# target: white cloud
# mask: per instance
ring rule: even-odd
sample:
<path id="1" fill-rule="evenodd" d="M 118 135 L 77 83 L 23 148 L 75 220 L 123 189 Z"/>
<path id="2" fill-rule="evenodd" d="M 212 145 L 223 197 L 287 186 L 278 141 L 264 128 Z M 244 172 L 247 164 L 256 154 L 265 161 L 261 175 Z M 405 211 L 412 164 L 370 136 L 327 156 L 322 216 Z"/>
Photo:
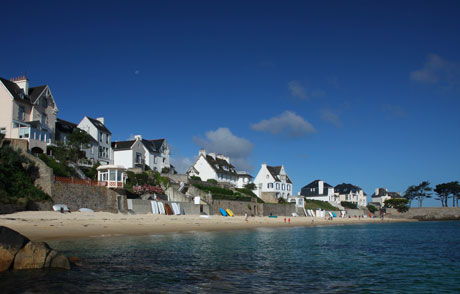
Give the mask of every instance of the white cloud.
<path id="1" fill-rule="evenodd" d="M 318 89 L 313 90 L 309 91 L 306 87 L 303 86 L 301 82 L 297 80 L 293 80 L 288 83 L 288 88 L 290 92 L 291 96 L 299 98 L 303 100 L 307 100 L 310 98 L 318 98 L 326 96 L 326 92 L 324 90 Z"/>
<path id="2" fill-rule="evenodd" d="M 454 62 L 444 59 L 436 54 L 429 54 L 426 61 L 423 66 L 423 67 L 410 73 L 410 77 L 413 81 L 426 84 L 438 85 L 442 90 L 455 90 L 460 91 L 460 66 Z"/>
<path id="3" fill-rule="evenodd" d="M 171 162 L 172 164 L 175 168 L 177 172 L 182 174 L 185 173 L 194 162 L 193 159 L 187 157 L 179 156 L 173 156 L 175 157 L 171 157 Z"/>
<path id="4" fill-rule="evenodd" d="M 285 135 L 289 137 L 301 137 L 316 132 L 315 128 L 307 121 L 305 119 L 291 111 L 285 111 L 277 116 L 271 118 L 267 120 L 263 120 L 258 123 L 250 125 L 253 130 L 263 132 L 268 132 L 277 135 Z"/>
<path id="5" fill-rule="evenodd" d="M 326 122 L 330 123 L 335 126 L 339 128 L 343 126 L 342 122 L 339 116 L 334 112 L 328 109 L 325 109 L 321 110 L 321 119 Z"/>
<path id="6" fill-rule="evenodd" d="M 305 88 L 299 81 L 295 80 L 288 82 L 288 88 L 290 92 L 293 97 L 297 97 L 301 99 L 307 99 L 307 93 Z"/>
<path id="7" fill-rule="evenodd" d="M 194 141 L 200 148 L 204 148 L 208 152 L 212 152 L 225 155 L 230 157 L 230 161 L 237 169 L 250 171 L 254 168 L 248 163 L 248 158 L 252 151 L 254 146 L 251 142 L 243 138 L 235 136 L 228 128 L 218 128 L 218 130 L 206 132 L 205 138 L 199 137 L 194 137 Z"/>

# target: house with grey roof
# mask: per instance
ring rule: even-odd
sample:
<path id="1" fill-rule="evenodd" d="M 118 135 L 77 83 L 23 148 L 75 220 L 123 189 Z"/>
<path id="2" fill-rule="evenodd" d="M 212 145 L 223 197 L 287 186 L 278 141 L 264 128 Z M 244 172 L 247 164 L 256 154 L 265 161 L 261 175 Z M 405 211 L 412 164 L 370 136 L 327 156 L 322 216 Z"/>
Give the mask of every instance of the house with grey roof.
<path id="1" fill-rule="evenodd" d="M 250 178 L 252 178 L 247 172 L 238 172 L 234 166 L 230 162 L 230 158 L 220 154 L 216 155 L 215 153 L 206 153 L 206 149 L 200 149 L 198 156 L 194 163 L 186 172 L 189 177 L 195 176 L 200 177 L 202 181 L 206 181 L 212 179 L 222 183 L 227 183 L 236 187 L 241 187 L 250 182 Z"/>
<path id="2" fill-rule="evenodd" d="M 312 200 L 317 200 L 329 202 L 334 202 L 336 203 L 338 199 L 335 195 L 334 192 L 334 187 L 325 182 L 321 180 L 316 180 L 314 181 L 313 181 L 307 185 L 301 188 L 300 195 L 304 196 L 306 200 L 307 199 Z"/>
<path id="3" fill-rule="evenodd" d="M 268 166 L 267 164 L 263 163 L 257 175 L 254 180 L 254 184 L 256 185 L 256 189 L 254 191 L 255 194 L 262 199 L 267 202 L 278 202 L 280 198 L 287 199 L 292 195 L 293 185 L 292 181 L 287 174 L 283 165 L 277 166 Z"/>
<path id="4" fill-rule="evenodd" d="M 96 150 L 92 147 L 93 148 L 83 149 L 86 153 L 86 157 L 94 162 L 99 162 L 103 165 L 113 164 L 113 158 L 111 146 L 111 136 L 112 134 L 109 130 L 105 125 L 105 121 L 103 117 L 100 117 L 96 119 L 86 116 L 80 121 L 77 127 L 87 132 L 97 143 Z"/>
<path id="5" fill-rule="evenodd" d="M 343 184 L 336 185 L 334 188 L 334 192 L 339 202 L 345 201 L 348 202 L 354 203 L 359 207 L 366 207 L 367 205 L 367 196 L 361 188 L 355 185 L 354 185 L 347 183 L 341 183 Z"/>
<path id="6" fill-rule="evenodd" d="M 29 81 L 26 76 L 8 80 L 0 77 L 0 133 L 4 134 L 6 138 L 11 138 L 27 140 L 29 150 L 33 153 L 43 153 L 47 151 L 47 146 L 53 143 L 55 138 L 55 127 L 56 117 L 58 110 L 54 98 L 48 85 L 43 85 L 35 87 L 29 87 Z"/>
<path id="7" fill-rule="evenodd" d="M 375 192 L 371 195 L 372 202 L 370 203 L 374 205 L 374 206 L 378 206 L 383 207 L 386 200 L 389 199 L 404 198 L 401 194 L 400 192 L 390 192 L 385 188 L 376 188 Z"/>
<path id="8" fill-rule="evenodd" d="M 134 140 L 120 141 L 112 142 L 112 148 L 114 156 L 114 164 L 123 166 L 127 168 L 131 168 L 140 167 L 144 169 L 147 165 L 152 170 L 160 172 L 166 171 L 169 172 L 174 172 L 174 168 L 170 163 L 170 149 L 165 139 L 161 139 L 149 140 L 143 139 L 141 135 L 136 135 Z"/>

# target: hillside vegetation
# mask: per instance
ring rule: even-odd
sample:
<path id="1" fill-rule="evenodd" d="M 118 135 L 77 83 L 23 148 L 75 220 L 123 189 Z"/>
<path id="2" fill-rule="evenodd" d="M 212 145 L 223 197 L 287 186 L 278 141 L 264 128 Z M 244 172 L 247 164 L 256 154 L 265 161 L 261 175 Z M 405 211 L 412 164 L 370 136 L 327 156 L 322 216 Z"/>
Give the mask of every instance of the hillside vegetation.
<path id="1" fill-rule="evenodd" d="M 39 172 L 37 167 L 31 162 L 19 153 L 9 147 L 2 147 L 0 150 L 0 203 L 5 204 L 13 204 L 26 205 L 30 200 L 34 201 L 43 200 L 51 200 L 50 196 L 34 185 L 34 181 L 39 177 Z"/>
<path id="2" fill-rule="evenodd" d="M 305 208 L 308 209 L 314 209 L 312 210 L 320 209 L 332 211 L 339 211 L 340 209 L 334 206 L 327 202 L 318 200 L 310 200 L 306 199 L 305 202 Z"/>

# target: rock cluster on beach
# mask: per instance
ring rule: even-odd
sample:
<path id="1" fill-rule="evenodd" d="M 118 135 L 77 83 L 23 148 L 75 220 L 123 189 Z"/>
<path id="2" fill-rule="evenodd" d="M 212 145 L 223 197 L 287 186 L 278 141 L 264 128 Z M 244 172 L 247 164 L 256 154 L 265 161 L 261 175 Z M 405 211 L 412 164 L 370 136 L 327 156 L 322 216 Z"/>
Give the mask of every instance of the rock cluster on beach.
<path id="1" fill-rule="evenodd" d="M 10 269 L 20 270 L 25 269 L 59 268 L 66 269 L 70 269 L 69 259 L 62 254 L 50 248 L 46 242 L 35 242 L 31 241 L 26 237 L 8 227 L 0 226 L 0 272 Z"/>

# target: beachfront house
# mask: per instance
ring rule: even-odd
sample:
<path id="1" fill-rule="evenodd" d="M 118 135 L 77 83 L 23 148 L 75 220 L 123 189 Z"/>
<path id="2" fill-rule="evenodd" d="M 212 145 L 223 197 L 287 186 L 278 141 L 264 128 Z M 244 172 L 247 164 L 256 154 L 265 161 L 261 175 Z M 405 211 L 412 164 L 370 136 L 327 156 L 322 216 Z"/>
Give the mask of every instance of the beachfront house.
<path id="1" fill-rule="evenodd" d="M 256 185 L 256 189 L 253 192 L 260 198 L 267 202 L 277 202 L 281 199 L 288 199 L 292 194 L 293 185 L 291 180 L 287 174 L 283 165 L 279 166 L 268 166 L 267 164 L 263 163 L 257 175 L 254 180 L 254 184 Z"/>
<path id="2" fill-rule="evenodd" d="M 61 143 L 65 145 L 69 143 L 70 136 L 77 127 L 77 124 L 58 118 L 57 118 L 55 126 L 56 131 L 55 134 L 55 141 Z"/>
<path id="3" fill-rule="evenodd" d="M 113 157 L 114 165 L 122 166 L 126 168 L 139 168 L 143 170 L 145 169 L 145 157 L 144 146 L 142 143 L 142 136 L 135 136 L 135 140 L 122 141 L 118 141 L 112 142 Z"/>
<path id="4" fill-rule="evenodd" d="M 46 153 L 48 145 L 53 143 L 55 136 L 55 129 L 56 115 L 58 111 L 54 98 L 48 85 L 43 85 L 35 87 L 29 87 L 29 81 L 26 76 L 8 80 L 0 77 L 0 132 L 7 138 L 16 138 L 27 140 L 29 150 L 33 153 Z"/>
<path id="5" fill-rule="evenodd" d="M 318 200 L 322 201 L 329 202 L 333 205 L 336 205 L 338 198 L 334 192 L 334 187 L 325 182 L 321 180 L 316 180 L 301 188 L 300 194 L 306 198 L 304 199 L 314 200 Z"/>
<path id="6" fill-rule="evenodd" d="M 230 158 L 221 154 L 209 153 L 207 154 L 205 149 L 201 149 L 198 154 L 198 156 L 194 163 L 186 172 L 189 177 L 197 176 L 203 181 L 207 181 L 211 179 L 221 183 L 226 183 L 236 187 L 241 187 L 250 182 L 251 176 L 245 172 L 238 172 L 230 162 Z"/>
<path id="7" fill-rule="evenodd" d="M 372 205 L 382 207 L 384 206 L 384 202 L 389 199 L 402 198 L 404 198 L 401 194 L 400 192 L 390 192 L 385 188 L 376 188 L 375 192 L 371 195 L 372 202 L 371 203 Z"/>
<path id="8" fill-rule="evenodd" d="M 170 159 L 171 151 L 167 142 L 165 138 L 161 139 L 148 140 L 144 139 L 139 135 L 137 135 L 141 140 L 143 146 L 146 163 L 151 170 L 157 171 L 161 173 L 174 173 L 174 167 L 170 163 Z"/>
<path id="9" fill-rule="evenodd" d="M 351 184 L 343 183 L 334 187 L 334 191 L 336 196 L 337 197 L 339 202 L 346 201 L 346 202 L 350 202 L 355 204 L 359 207 L 365 207 L 367 206 L 367 202 L 366 195 L 363 190 L 359 187 Z"/>
<path id="10" fill-rule="evenodd" d="M 91 146 L 91 148 L 86 149 L 82 150 L 86 152 L 86 158 L 94 162 L 99 162 L 103 165 L 113 164 L 113 160 L 111 146 L 111 133 L 105 125 L 105 121 L 103 117 L 101 117 L 96 119 L 85 116 L 78 125 L 78 128 L 85 131 L 97 142 L 97 146 Z"/>

